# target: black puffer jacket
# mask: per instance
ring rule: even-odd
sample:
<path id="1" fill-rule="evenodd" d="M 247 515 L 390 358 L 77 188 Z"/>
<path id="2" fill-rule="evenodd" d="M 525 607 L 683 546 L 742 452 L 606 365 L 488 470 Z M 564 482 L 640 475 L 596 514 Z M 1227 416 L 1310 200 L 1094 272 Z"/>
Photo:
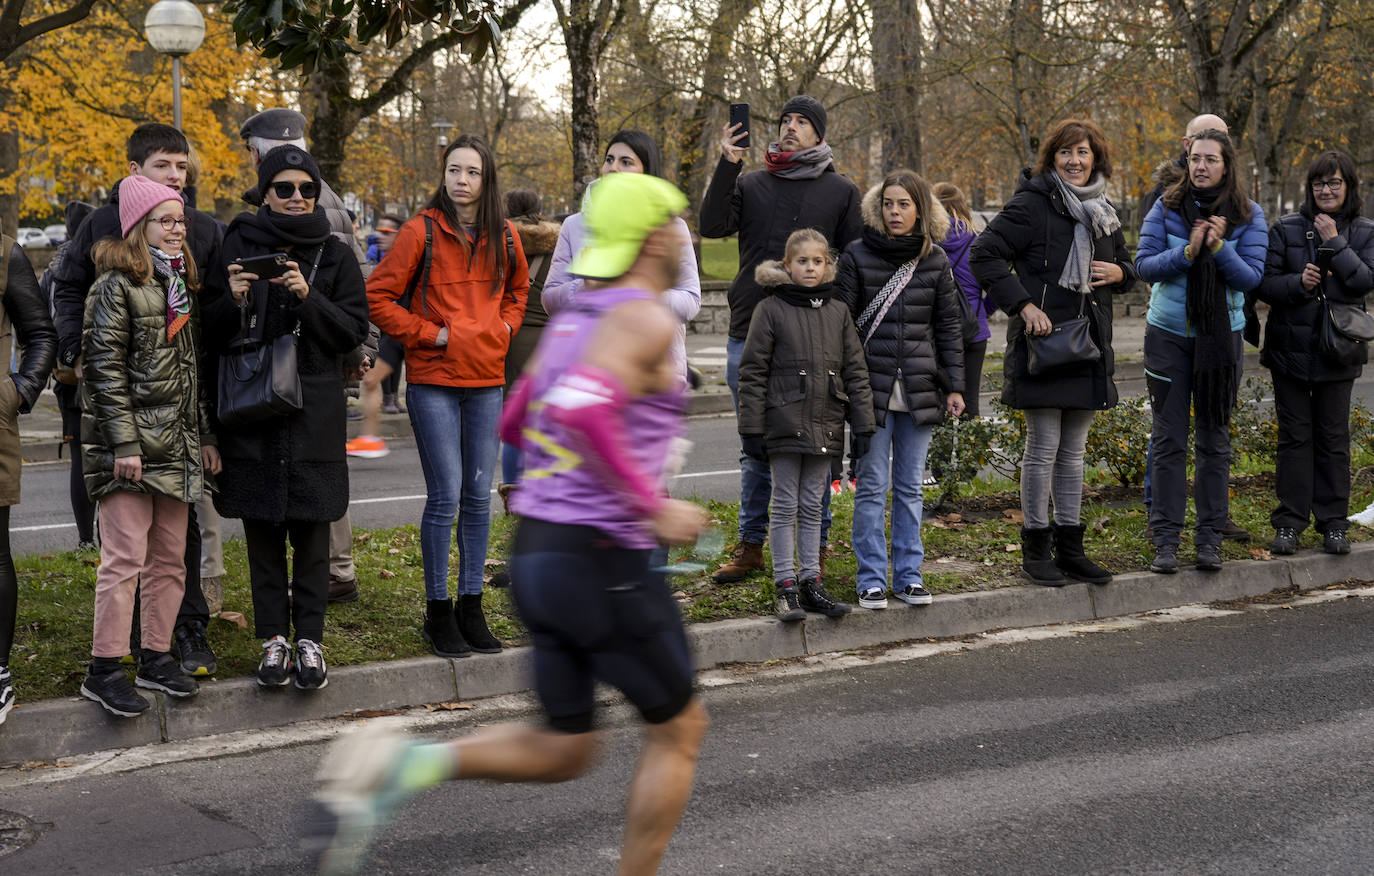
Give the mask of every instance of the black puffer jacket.
<path id="1" fill-rule="evenodd" d="M 1075 221 L 1068 212 L 1056 183 L 1049 173 L 1032 176 L 1024 170 L 1018 191 L 978 237 L 969 259 L 976 278 L 1010 317 L 1008 323 L 1002 401 L 1015 409 L 1043 408 L 1099 411 L 1117 404 L 1112 345 L 1112 295 L 1127 292 L 1139 278 L 1120 230 L 1093 241 L 1093 260 L 1115 263 L 1124 272 L 1121 284 L 1096 287 L 1084 302 L 1082 294 L 1056 285 L 1073 244 Z M 1053 324 L 1078 315 L 1081 307 L 1090 320 L 1090 334 L 1103 356 L 1096 362 L 1056 369 L 1054 373 L 1032 378 L 1028 373 L 1024 322 L 1019 315 L 1024 306 L 1032 302 L 1044 309 Z"/>
<path id="2" fill-rule="evenodd" d="M 17 371 L 8 373 L 19 395 L 18 413 L 29 413 L 46 384 L 54 361 L 57 339 L 48 310 L 30 262 L 18 243 L 14 243 L 9 251 L 2 302 L 5 315 L 24 352 Z"/>
<path id="3" fill-rule="evenodd" d="M 842 455 L 844 450 L 844 425 L 847 420 L 856 434 L 872 434 L 876 427 L 863 350 L 846 306 L 833 298 L 830 283 L 808 289 L 793 284 L 780 262 L 763 262 L 755 271 L 756 282 L 771 294 L 756 307 L 739 365 L 739 432 L 744 435 L 764 435 L 769 453 L 798 453 L 808 455 Z"/>
<path id="4" fill-rule="evenodd" d="M 1322 356 L 1318 350 L 1319 326 L 1325 315 L 1325 307 L 1313 291 L 1309 292 L 1300 282 L 1305 264 L 1316 261 L 1316 248 L 1325 246 L 1335 251 L 1324 287 L 1325 295 L 1332 301 L 1361 305 L 1374 285 L 1374 221 L 1360 216 L 1351 221 L 1338 220 L 1338 234 L 1323 244 L 1309 217 L 1299 213 L 1285 215 L 1270 228 L 1265 274 L 1254 296 L 1270 304 L 1260 364 L 1292 379 L 1316 382 L 1354 380 L 1361 375 L 1362 365 L 1341 365 Z"/>
<path id="5" fill-rule="evenodd" d="M 214 424 L 224 466 L 214 504 L 223 516 L 268 521 L 336 521 L 347 511 L 349 495 L 346 455 L 346 415 L 341 364 L 343 357 L 358 346 L 368 331 L 368 311 L 363 278 L 352 251 L 332 235 L 324 243 L 317 274 L 304 301 L 280 284 L 263 280 L 252 283 L 250 294 L 266 340 L 300 328 L 297 357 L 303 396 L 302 411 L 237 428 Z M 228 290 L 227 267 L 237 257 L 267 254 L 268 248 L 245 239 L 239 224 L 255 218 L 245 213 L 234 221 L 225 237 L 219 263 L 207 270 L 203 303 L 206 344 L 213 364 L 239 332 L 239 311 Z M 289 251 L 308 279 L 318 246 Z"/>
<path id="6" fill-rule="evenodd" d="M 964 386 L 963 361 L 962 313 L 956 296 L 964 295 L 955 282 L 947 255 L 935 245 L 917 265 L 911 278 L 875 330 L 865 349 L 877 423 L 885 424 L 894 385 L 900 379 L 906 404 L 916 425 L 937 425 L 943 420 L 946 397 L 952 388 Z M 856 320 L 902 264 L 918 255 L 924 243 L 920 237 L 889 237 L 882 221 L 880 187 L 875 186 L 864 197 L 861 204 L 865 225 L 861 238 L 846 246 L 839 260 L 836 281 L 837 295 L 849 305 Z M 938 244 L 948 233 L 949 219 L 937 200 L 933 203 L 934 244 Z M 859 329 L 859 338 L 865 337 L 865 328 Z"/>

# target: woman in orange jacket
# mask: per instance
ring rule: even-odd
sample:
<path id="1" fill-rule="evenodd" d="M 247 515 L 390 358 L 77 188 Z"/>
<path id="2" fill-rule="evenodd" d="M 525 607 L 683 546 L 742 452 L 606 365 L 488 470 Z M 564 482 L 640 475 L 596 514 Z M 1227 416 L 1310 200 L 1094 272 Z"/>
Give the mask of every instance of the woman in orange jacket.
<path id="1" fill-rule="evenodd" d="M 438 656 L 457 657 L 501 651 L 501 643 L 489 632 L 480 603 L 489 530 L 491 481 L 496 464 L 505 359 L 512 338 L 521 326 L 529 284 L 528 269 L 519 236 L 504 216 L 504 204 L 490 147 L 479 136 L 461 135 L 443 152 L 441 184 L 423 211 L 403 225 L 389 254 L 373 271 L 366 286 L 373 323 L 405 347 L 407 405 L 427 485 L 427 497 L 420 528 L 427 600 L 423 634 Z M 458 598 L 451 601 L 446 584 L 454 518 L 460 523 Z"/>

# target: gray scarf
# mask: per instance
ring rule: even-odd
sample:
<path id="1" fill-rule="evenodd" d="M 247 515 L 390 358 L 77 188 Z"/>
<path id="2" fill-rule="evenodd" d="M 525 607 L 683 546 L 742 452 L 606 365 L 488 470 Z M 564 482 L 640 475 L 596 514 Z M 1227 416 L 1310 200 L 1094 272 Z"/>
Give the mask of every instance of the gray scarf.
<path id="1" fill-rule="evenodd" d="M 822 142 L 813 147 L 795 152 L 784 152 L 777 143 L 770 144 L 765 159 L 765 168 L 774 175 L 786 179 L 818 179 L 833 162 L 832 150 L 829 144 Z"/>
<path id="2" fill-rule="evenodd" d="M 1087 186 L 1081 187 L 1067 183 L 1055 171 L 1051 171 L 1062 195 L 1065 205 L 1075 222 L 1073 244 L 1062 270 L 1058 283 L 1061 287 L 1078 291 L 1083 294 L 1091 294 L 1091 266 L 1094 239 L 1108 236 L 1122 227 L 1114 207 L 1103 196 L 1106 186 L 1106 178 L 1100 174 L 1094 174 Z"/>

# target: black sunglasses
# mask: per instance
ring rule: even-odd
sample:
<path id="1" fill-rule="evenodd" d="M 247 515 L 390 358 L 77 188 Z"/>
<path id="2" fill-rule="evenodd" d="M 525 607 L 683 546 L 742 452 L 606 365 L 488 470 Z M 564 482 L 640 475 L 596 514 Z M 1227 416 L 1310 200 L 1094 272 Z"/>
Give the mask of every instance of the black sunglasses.
<path id="1" fill-rule="evenodd" d="M 277 181 L 270 184 L 277 198 L 281 200 L 289 200 L 297 190 L 303 199 L 315 199 L 318 194 L 318 185 L 313 181 L 305 181 L 298 185 L 290 181 Z"/>

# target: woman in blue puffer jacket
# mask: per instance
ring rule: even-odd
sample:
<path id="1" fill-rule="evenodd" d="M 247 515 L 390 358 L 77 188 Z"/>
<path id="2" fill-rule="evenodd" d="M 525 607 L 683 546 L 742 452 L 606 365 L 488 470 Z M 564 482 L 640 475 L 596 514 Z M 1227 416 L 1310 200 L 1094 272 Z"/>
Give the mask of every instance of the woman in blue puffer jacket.
<path id="1" fill-rule="evenodd" d="M 1186 447 L 1190 416 L 1195 416 L 1196 469 L 1194 490 L 1197 518 L 1194 539 L 1198 569 L 1219 571 L 1221 534 L 1229 515 L 1230 416 L 1239 387 L 1245 293 L 1259 285 L 1264 269 L 1269 234 L 1261 207 L 1244 196 L 1236 173 L 1234 145 L 1226 133 L 1214 129 L 1201 132 L 1189 146 L 1188 175 L 1169 188 L 1149 212 L 1142 227 L 1136 265 L 1142 279 L 1153 284 L 1144 346 L 1145 370 L 1153 411 L 1151 525 L 1155 550 L 1152 572 L 1173 573 L 1178 569 L 1177 551 L 1186 509 Z"/>

